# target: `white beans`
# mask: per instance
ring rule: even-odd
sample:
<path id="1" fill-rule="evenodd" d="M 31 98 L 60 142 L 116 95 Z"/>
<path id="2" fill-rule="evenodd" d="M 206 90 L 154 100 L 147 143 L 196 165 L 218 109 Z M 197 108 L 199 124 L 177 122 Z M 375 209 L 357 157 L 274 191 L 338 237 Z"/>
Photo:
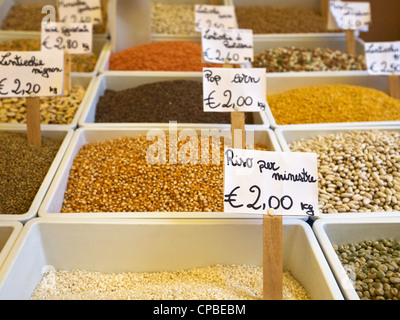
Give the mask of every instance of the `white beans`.
<path id="1" fill-rule="evenodd" d="M 319 187 L 319 205 L 322 213 L 356 212 L 365 212 L 400 211 L 399 203 L 400 199 L 400 181 L 398 169 L 400 168 L 400 131 L 392 131 L 365 130 L 319 136 L 305 140 L 297 141 L 290 144 L 291 151 L 304 152 L 314 152 L 318 154 Z"/>

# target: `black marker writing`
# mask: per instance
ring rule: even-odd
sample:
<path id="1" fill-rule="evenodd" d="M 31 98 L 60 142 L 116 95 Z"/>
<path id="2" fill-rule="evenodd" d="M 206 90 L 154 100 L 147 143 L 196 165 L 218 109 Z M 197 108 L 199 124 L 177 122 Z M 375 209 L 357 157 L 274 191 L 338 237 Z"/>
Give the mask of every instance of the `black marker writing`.
<path id="1" fill-rule="evenodd" d="M 272 174 L 272 178 L 278 181 L 287 181 L 300 182 L 315 183 L 316 179 L 312 176 L 303 168 L 302 172 L 298 173 L 299 174 L 286 173 L 286 171 L 285 170 L 283 174 L 277 172 Z"/>

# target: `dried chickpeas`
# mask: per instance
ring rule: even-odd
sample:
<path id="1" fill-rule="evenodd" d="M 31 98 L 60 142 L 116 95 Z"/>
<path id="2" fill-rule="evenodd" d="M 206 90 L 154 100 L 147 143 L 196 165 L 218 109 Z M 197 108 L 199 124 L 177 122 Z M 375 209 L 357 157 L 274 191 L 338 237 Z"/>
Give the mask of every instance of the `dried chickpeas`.
<path id="1" fill-rule="evenodd" d="M 187 137 L 186 141 L 179 141 L 171 138 L 171 146 L 177 150 L 176 154 L 169 152 L 170 142 L 169 135 L 162 137 L 156 137 L 155 141 L 147 141 L 146 136 L 128 137 L 91 143 L 83 146 L 75 157 L 70 172 L 61 213 L 78 212 L 223 212 L 223 159 L 224 145 L 229 145 L 229 139 L 206 137 L 195 139 Z M 160 143 L 167 147 L 161 150 L 161 158 L 154 160 L 147 152 Z M 261 145 L 254 148 L 265 149 Z M 194 150 L 199 151 L 186 154 Z"/>
<path id="2" fill-rule="evenodd" d="M 339 84 L 321 85 L 297 88 L 279 93 L 267 95 L 267 101 L 277 125 L 298 124 L 323 123 L 346 122 L 383 121 L 395 121 L 400 120 L 400 100 L 391 97 L 385 93 L 375 89 L 358 86 Z"/>
<path id="3" fill-rule="evenodd" d="M 289 144 L 290 150 L 294 152 L 312 152 L 318 155 L 318 170 L 319 208 L 321 213 L 368 212 L 381 212 L 400 211 L 400 131 L 370 130 L 354 131 L 321 135 L 311 138 L 298 140 Z"/>

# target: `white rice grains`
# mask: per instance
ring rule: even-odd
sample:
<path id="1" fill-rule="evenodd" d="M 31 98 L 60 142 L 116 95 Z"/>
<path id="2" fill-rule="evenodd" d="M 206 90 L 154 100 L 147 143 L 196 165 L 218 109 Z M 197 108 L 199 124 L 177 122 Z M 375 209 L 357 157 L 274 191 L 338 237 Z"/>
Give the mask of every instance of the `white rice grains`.
<path id="1" fill-rule="evenodd" d="M 243 265 L 219 265 L 172 272 L 143 272 L 139 273 L 131 272 L 114 274 L 76 270 L 53 270 L 47 271 L 31 296 L 31 300 L 257 300 L 262 299 L 263 286 L 262 277 L 262 267 Z M 302 285 L 297 282 L 289 271 L 284 270 L 283 283 L 283 300 L 310 300 L 310 297 Z"/>

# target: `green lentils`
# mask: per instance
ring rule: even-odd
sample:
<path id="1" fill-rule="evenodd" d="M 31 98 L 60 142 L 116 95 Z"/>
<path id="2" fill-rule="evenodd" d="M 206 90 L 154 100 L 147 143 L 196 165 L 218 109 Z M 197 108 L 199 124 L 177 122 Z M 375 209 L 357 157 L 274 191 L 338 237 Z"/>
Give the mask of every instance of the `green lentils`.
<path id="1" fill-rule="evenodd" d="M 348 275 L 360 299 L 365 300 L 400 300 L 400 241 L 392 239 L 381 239 L 373 241 L 364 241 L 355 244 L 351 243 L 343 245 L 334 245 L 334 249 L 340 261 L 345 268 Z"/>
<path id="2" fill-rule="evenodd" d="M 42 136 L 42 146 L 39 148 L 29 146 L 27 140 L 26 134 L 10 132 L 0 132 L 0 214 L 24 214 L 28 211 L 49 169 L 60 146 L 60 141 Z"/>

